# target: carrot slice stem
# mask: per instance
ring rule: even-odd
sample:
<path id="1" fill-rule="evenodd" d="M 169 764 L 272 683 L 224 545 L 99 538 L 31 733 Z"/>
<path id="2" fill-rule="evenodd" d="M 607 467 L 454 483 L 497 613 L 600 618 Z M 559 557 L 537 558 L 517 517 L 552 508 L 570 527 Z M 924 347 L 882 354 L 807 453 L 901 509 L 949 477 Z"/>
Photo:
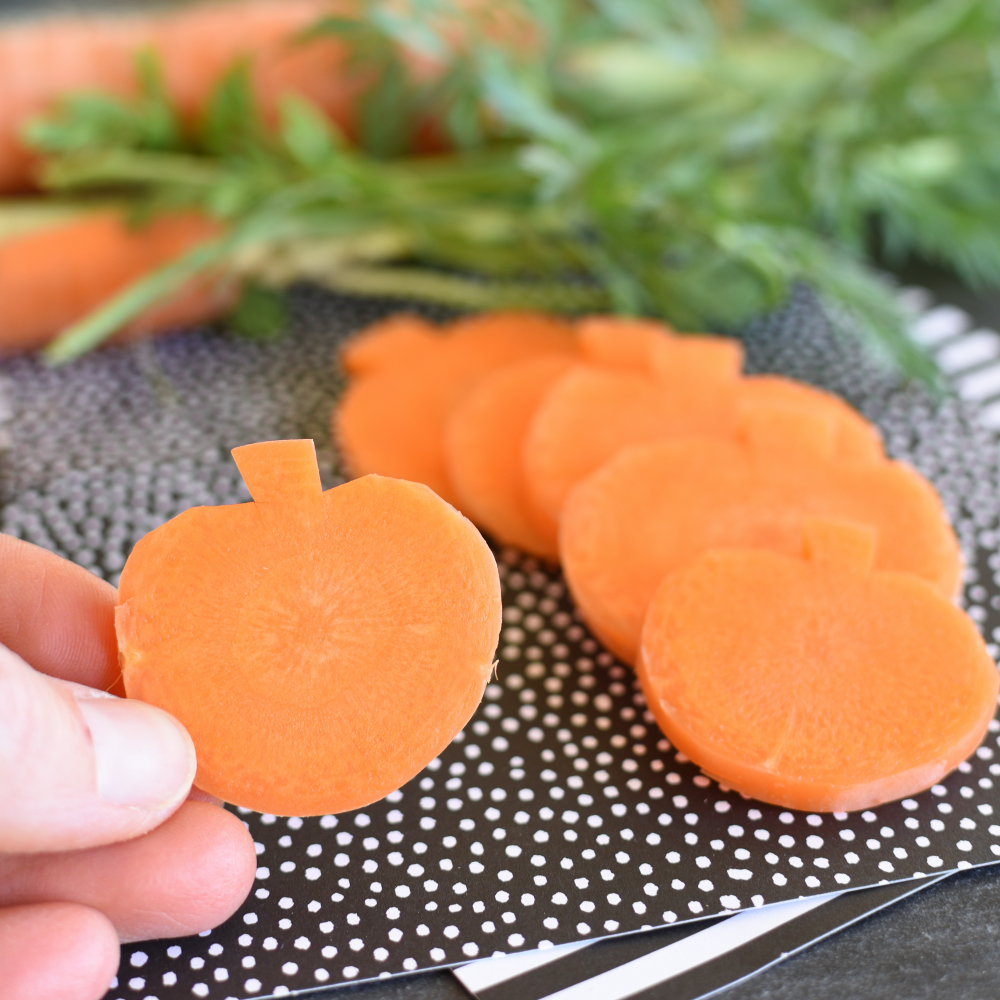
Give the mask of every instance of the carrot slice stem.
<path id="1" fill-rule="evenodd" d="M 232 449 L 232 456 L 255 503 L 265 503 L 290 497 L 319 496 L 322 491 L 315 446 L 312 438 L 254 443 Z"/>

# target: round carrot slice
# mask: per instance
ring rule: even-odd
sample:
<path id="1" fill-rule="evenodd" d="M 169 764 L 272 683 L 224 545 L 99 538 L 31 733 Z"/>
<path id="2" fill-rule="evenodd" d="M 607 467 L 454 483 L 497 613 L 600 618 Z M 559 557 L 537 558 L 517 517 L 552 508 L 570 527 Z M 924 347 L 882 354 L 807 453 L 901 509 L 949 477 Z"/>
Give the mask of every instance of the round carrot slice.
<path id="1" fill-rule="evenodd" d="M 340 351 L 340 362 L 345 372 L 353 376 L 368 374 L 389 368 L 402 367 L 425 360 L 442 343 L 443 338 L 434 325 L 413 314 L 397 314 L 373 325 L 347 339 Z"/>
<path id="2" fill-rule="evenodd" d="M 587 623 L 600 640 L 625 662 L 635 663 L 642 624 L 649 602 L 663 577 L 707 549 L 719 547 L 765 548 L 791 555 L 799 551 L 803 519 L 814 515 L 841 517 L 876 526 L 880 533 L 878 568 L 914 573 L 950 599 L 959 585 L 962 555 L 935 490 L 911 468 L 896 462 L 848 463 L 833 458 L 833 424 L 821 418 L 761 407 L 745 418 L 743 441 L 704 438 L 639 445 L 626 449 L 570 492 L 560 524 L 560 554 L 567 582 Z"/>
<path id="3" fill-rule="evenodd" d="M 322 492 L 312 441 L 281 441 L 238 447 L 233 454 L 255 503 L 190 509 L 141 539 L 125 565 L 119 590 L 116 625 L 127 695 L 161 706 L 185 723 L 198 751 L 197 786 L 228 801 L 267 813 L 306 815 L 349 810 L 377 800 L 412 777 L 450 742 L 478 706 L 491 669 L 501 621 L 499 576 L 491 551 L 471 523 L 422 485 L 371 476 Z"/>
<path id="4" fill-rule="evenodd" d="M 559 319 L 527 313 L 494 313 L 459 321 L 451 326 L 437 349 L 424 361 L 377 371 L 354 382 L 341 398 L 333 417 L 334 435 L 349 471 L 356 476 L 374 473 L 424 483 L 449 502 L 457 505 L 458 500 L 448 478 L 444 450 L 444 436 L 448 416 L 486 374 L 504 365 L 543 353 L 575 353 L 575 338 L 570 326 Z"/>
<path id="5" fill-rule="evenodd" d="M 638 673 L 651 711 L 670 740 L 709 774 L 745 795 L 782 806 L 809 811 L 859 810 L 918 792 L 937 782 L 978 746 L 996 709 L 999 676 L 971 619 L 925 582 L 908 574 L 870 571 L 875 531 L 840 521 L 805 522 L 805 556 L 791 557 L 761 550 L 709 550 L 665 579 L 651 602 L 643 631 Z"/>
<path id="6" fill-rule="evenodd" d="M 477 524 L 500 542 L 546 558 L 554 559 L 558 556 L 556 532 L 548 522 L 539 522 L 526 498 L 522 465 L 523 442 L 534 411 L 548 387 L 572 365 L 572 359 L 564 355 L 544 355 L 501 368 L 485 377 L 450 417 L 446 434 L 446 450 L 448 474 L 459 501 L 458 506 Z"/>

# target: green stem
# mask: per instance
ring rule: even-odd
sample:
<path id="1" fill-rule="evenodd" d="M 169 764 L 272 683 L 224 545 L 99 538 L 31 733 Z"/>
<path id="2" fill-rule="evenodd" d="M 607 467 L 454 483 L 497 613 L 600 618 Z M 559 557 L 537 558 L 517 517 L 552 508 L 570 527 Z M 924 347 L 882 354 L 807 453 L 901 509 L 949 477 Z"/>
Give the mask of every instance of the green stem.
<path id="1" fill-rule="evenodd" d="M 610 305 L 607 293 L 600 288 L 545 282 L 501 283 L 471 279 L 420 268 L 402 267 L 350 267 L 336 270 L 316 280 L 332 290 L 346 293 L 422 300 L 464 309 L 530 308 L 572 313 L 593 310 L 606 310 Z"/>
<path id="2" fill-rule="evenodd" d="M 57 190 L 124 184 L 137 185 L 178 184 L 205 187 L 218 182 L 221 173 L 219 165 L 190 156 L 114 150 L 104 154 L 87 153 L 53 158 L 46 163 L 42 173 L 42 183 L 47 188 Z"/>

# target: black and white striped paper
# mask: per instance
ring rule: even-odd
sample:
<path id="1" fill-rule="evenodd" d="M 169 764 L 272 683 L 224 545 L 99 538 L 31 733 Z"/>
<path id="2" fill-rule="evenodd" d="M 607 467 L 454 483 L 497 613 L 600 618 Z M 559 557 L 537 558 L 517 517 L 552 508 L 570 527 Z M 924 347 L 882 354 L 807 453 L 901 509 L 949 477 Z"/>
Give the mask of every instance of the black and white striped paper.
<path id="1" fill-rule="evenodd" d="M 668 996 L 672 1000 L 697 1000 L 759 972 L 895 902 L 947 877 L 947 875 L 918 881 L 900 882 L 858 891 L 827 894 L 629 936 L 617 942 L 612 952 L 605 942 L 572 945 L 468 965 L 454 971 L 457 978 L 479 1000 L 652 1000 Z"/>

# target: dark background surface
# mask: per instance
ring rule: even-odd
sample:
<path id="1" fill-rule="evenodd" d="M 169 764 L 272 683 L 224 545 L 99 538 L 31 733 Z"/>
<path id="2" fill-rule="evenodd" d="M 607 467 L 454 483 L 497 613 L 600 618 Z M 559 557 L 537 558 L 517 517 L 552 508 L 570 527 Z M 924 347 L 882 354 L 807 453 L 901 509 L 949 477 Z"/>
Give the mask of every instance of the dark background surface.
<path id="1" fill-rule="evenodd" d="M 846 997 L 875 1000 L 975 1000 L 1000 997 L 1000 869 L 990 868 L 959 874 L 849 928 L 776 967 L 716 995 L 727 1000 L 839 1000 Z M 469 996 L 449 972 L 439 971 L 311 993 L 313 997 L 343 1000 L 460 1000 Z M 903 281 L 932 289 L 938 302 L 955 304 L 969 312 L 977 326 L 1000 328 L 1000 289 L 969 290 L 951 276 L 919 263 L 900 270 Z M 0 0 L 0 18 L 52 11 L 118 10 L 155 4 L 126 0 Z M 611 939 L 599 945 L 613 952 L 619 945 Z"/>

